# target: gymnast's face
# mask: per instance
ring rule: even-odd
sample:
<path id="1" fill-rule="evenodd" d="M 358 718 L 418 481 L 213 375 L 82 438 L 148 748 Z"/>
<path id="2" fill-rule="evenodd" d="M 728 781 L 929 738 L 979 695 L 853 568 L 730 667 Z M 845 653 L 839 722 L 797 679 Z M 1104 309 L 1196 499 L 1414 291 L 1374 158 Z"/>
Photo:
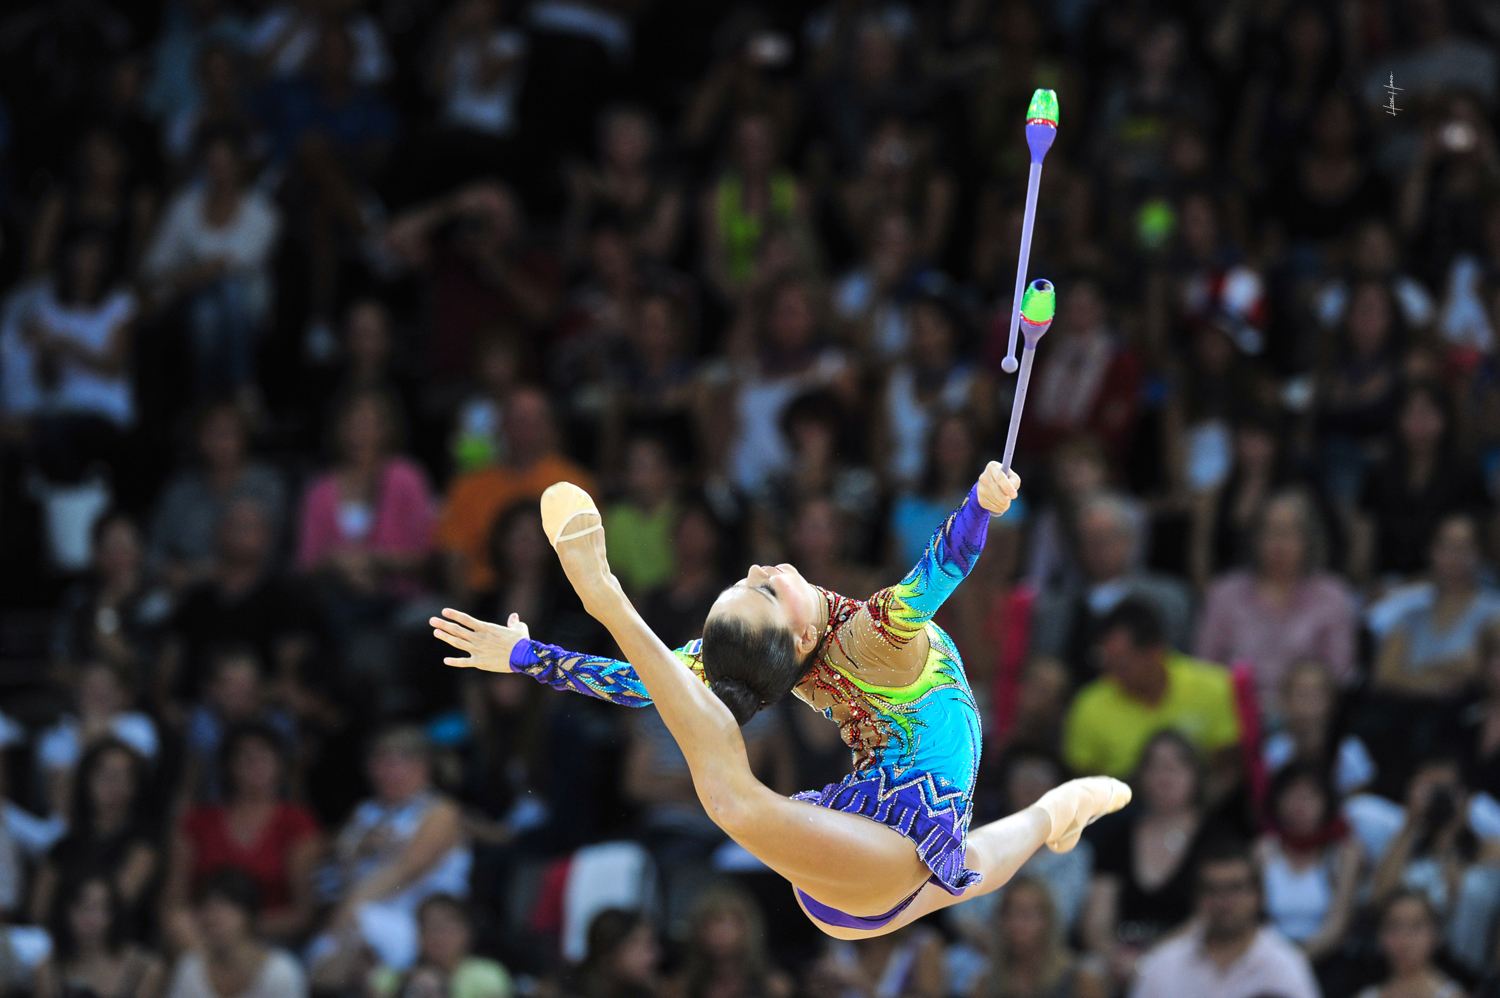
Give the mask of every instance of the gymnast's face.
<path id="1" fill-rule="evenodd" d="M 764 627 L 784 628 L 791 631 L 799 657 L 815 649 L 821 636 L 823 597 L 791 564 L 771 566 L 751 566 L 745 578 L 723 591 L 709 612 L 709 619 L 726 614 L 739 618 L 756 631 Z"/>

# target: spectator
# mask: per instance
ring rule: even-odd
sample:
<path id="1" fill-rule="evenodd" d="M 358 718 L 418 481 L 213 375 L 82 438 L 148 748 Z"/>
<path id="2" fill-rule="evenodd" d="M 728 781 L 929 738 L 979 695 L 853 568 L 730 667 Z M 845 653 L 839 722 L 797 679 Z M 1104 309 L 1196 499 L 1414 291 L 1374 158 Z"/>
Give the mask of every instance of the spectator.
<path id="1" fill-rule="evenodd" d="M 1500 625 L 1492 625 L 1481 633 L 1478 648 L 1480 675 L 1477 694 L 1461 716 L 1458 738 L 1465 767 L 1465 782 L 1476 791 L 1500 801 Z"/>
<path id="2" fill-rule="evenodd" d="M 367 389 L 346 398 L 335 420 L 338 454 L 336 467 L 313 481 L 303 498 L 296 565 L 304 572 L 321 574 L 341 597 L 357 602 L 414 596 L 421 588 L 420 572 L 432 550 L 433 503 L 424 472 L 401 452 L 401 427 L 395 401 L 385 392 Z"/>
<path id="3" fill-rule="evenodd" d="M 521 345 L 514 335 L 500 330 L 482 339 L 477 349 L 475 385 L 472 392 L 460 405 L 454 418 L 449 447 L 449 455 L 454 472 L 462 474 L 505 461 L 510 450 L 504 431 L 504 414 L 511 397 L 518 388 L 521 365 Z"/>
<path id="4" fill-rule="evenodd" d="M 687 944 L 684 967 L 676 979 L 667 985 L 667 993 L 675 998 L 706 998 L 711 995 L 736 994 L 751 998 L 785 998 L 792 993 L 792 980 L 769 963 L 765 949 L 765 933 L 761 913 L 752 897 L 732 887 L 711 888 L 698 898 L 689 921 L 691 932 Z"/>
<path id="5" fill-rule="evenodd" d="M 1376 900 L 1393 897 L 1403 888 L 1422 892 L 1430 904 L 1452 957 L 1475 971 L 1486 965 L 1491 940 L 1487 928 L 1500 905 L 1500 870 L 1479 863 L 1481 844 L 1472 827 L 1469 795 L 1457 760 L 1437 756 L 1418 763 L 1407 787 L 1403 823 L 1379 857 L 1371 886 Z"/>
<path id="6" fill-rule="evenodd" d="M 534 501 L 522 500 L 502 511 L 496 519 L 490 543 L 490 567 L 497 587 L 482 598 L 481 608 L 490 614 L 482 619 L 505 619 L 515 613 L 540 633 L 560 635 L 576 643 L 567 647 L 587 648 L 596 647 L 601 639 L 600 626 L 584 612 L 576 594 L 563 576 L 561 567 L 543 531 L 539 507 Z"/>
<path id="7" fill-rule="evenodd" d="M 1372 985 L 1359 992 L 1357 998 L 1391 998 L 1403 994 L 1432 998 L 1462 998 L 1464 990 L 1434 965 L 1433 958 L 1441 944 L 1440 922 L 1431 902 L 1420 890 L 1402 890 L 1390 896 L 1382 906 L 1379 924 L 1379 946 L 1389 968 L 1385 985 Z"/>
<path id="8" fill-rule="evenodd" d="M 936 262 L 944 259 L 952 226 L 956 188 L 955 179 L 936 160 L 933 136 L 917 129 L 902 117 L 888 116 L 871 129 L 863 144 L 859 173 L 846 178 L 837 194 L 845 225 L 853 233 L 867 233 L 886 211 L 905 212 L 913 228 L 913 252 L 918 259 Z"/>
<path id="9" fill-rule="evenodd" d="M 1257 859 L 1261 874 L 1264 904 L 1270 923 L 1286 938 L 1299 945 L 1310 961 L 1319 961 L 1340 949 L 1351 925 L 1362 858 L 1345 820 L 1336 813 L 1337 797 L 1320 767 L 1310 763 L 1292 763 L 1278 772 L 1268 795 L 1267 806 L 1271 829 L 1257 844 Z"/>
<path id="10" fill-rule="evenodd" d="M 476 340 L 483 330 L 498 325 L 531 335 L 555 316 L 561 282 L 559 266 L 550 254 L 529 243 L 520 205 L 510 187 L 480 180 L 435 201 L 407 210 L 392 220 L 384 235 L 385 245 L 403 265 L 424 273 L 430 304 L 425 358 L 428 378 L 440 384 L 461 380 L 469 374 Z"/>
<path id="11" fill-rule="evenodd" d="M 885 560 L 892 564 L 914 564 L 921 558 L 934 531 L 962 501 L 976 474 L 983 467 L 977 429 L 965 415 L 954 412 L 933 422 L 928 438 L 924 471 L 917 487 L 898 496 L 892 504 L 889 529 L 893 549 Z"/>
<path id="12" fill-rule="evenodd" d="M 1049 493 L 1032 529 L 1027 579 L 1039 591 L 1048 591 L 1077 584 L 1082 575 L 1080 540 L 1077 534 L 1078 510 L 1085 501 L 1105 488 L 1110 478 L 1107 460 L 1098 441 L 1087 435 L 1062 442 L 1054 451 L 1048 467 Z"/>
<path id="13" fill-rule="evenodd" d="M 170 204 L 142 267 L 158 305 L 182 303 L 187 319 L 195 389 L 202 399 L 230 394 L 243 404 L 258 405 L 256 356 L 260 333 L 269 313 L 272 292 L 269 260 L 280 230 L 280 212 L 265 195 L 250 185 L 242 139 L 231 131 L 208 133 L 201 139 L 204 181 L 184 189 Z"/>
<path id="14" fill-rule="evenodd" d="M 1263 741 L 1262 758 L 1268 772 L 1274 774 L 1296 762 L 1329 774 L 1339 797 L 1347 796 L 1365 788 L 1376 776 L 1375 764 L 1365 744 L 1357 735 L 1340 730 L 1340 688 L 1326 666 L 1316 661 L 1304 661 L 1293 665 L 1286 673 L 1277 715 L 1281 720 L 1282 728 Z"/>
<path id="15" fill-rule="evenodd" d="M 1216 581 L 1208 594 L 1195 645 L 1197 657 L 1229 665 L 1249 664 L 1254 673 L 1263 716 L 1277 719 L 1286 671 L 1298 660 L 1311 659 L 1325 663 L 1341 685 L 1353 679 L 1355 647 L 1355 603 L 1347 585 L 1324 569 L 1324 542 L 1316 509 L 1306 492 L 1286 490 L 1270 498 L 1259 519 L 1254 570 L 1234 572 Z"/>
<path id="16" fill-rule="evenodd" d="M 842 994 L 871 998 L 899 995 L 915 998 L 940 998 L 946 986 L 941 938 L 933 930 L 920 925 L 910 925 L 895 932 L 875 937 L 864 937 L 855 942 L 833 942 L 829 948 L 830 962 Z"/>
<path id="17" fill-rule="evenodd" d="M 1325 351 L 1314 377 L 1314 421 L 1320 445 L 1320 488 L 1338 505 L 1346 508 L 1359 500 L 1368 476 L 1378 459 L 1382 443 L 1395 422 L 1401 384 L 1400 357 L 1404 345 L 1388 287 L 1379 282 L 1363 281 L 1354 287 L 1340 334 Z M 1372 479 L 1371 487 L 1380 487 L 1381 481 Z"/>
<path id="18" fill-rule="evenodd" d="M 683 505 L 673 528 L 674 573 L 669 581 L 646 598 L 642 610 L 643 616 L 654 631 L 673 647 L 681 647 L 701 635 L 702 626 L 708 611 L 727 583 L 722 567 L 721 550 L 722 545 L 721 528 L 710 510 L 700 500 Z"/>
<path id="19" fill-rule="evenodd" d="M 1046 936 L 1032 943 L 1042 943 L 1055 934 L 1057 943 L 1071 935 L 1089 891 L 1094 857 L 1093 843 L 1085 839 L 1066 854 L 1039 849 L 1017 870 L 1017 878 L 1000 889 L 948 909 L 947 922 L 969 940 L 982 948 L 993 948 L 994 927 L 1006 931 L 1005 898 L 1020 885 L 1043 889 L 1047 893 L 1045 917 L 1048 922 Z M 1035 803 L 1043 794 L 1064 782 L 1067 776 L 1061 762 L 1047 750 L 1022 744 L 1011 748 L 1002 759 L 1000 780 L 1006 813 L 1016 814 Z M 1035 907 L 1029 901 L 1022 904 L 1026 912 L 1035 914 Z M 1026 994 L 1026 989 L 1011 989 Z"/>
<path id="20" fill-rule="evenodd" d="M 1120 603 L 1102 622 L 1097 650 L 1103 676 L 1081 689 L 1069 713 L 1064 738 L 1064 757 L 1077 773 L 1101 773 L 1123 778 L 1135 770 L 1149 741 L 1160 731 L 1176 730 L 1208 761 L 1211 773 L 1207 791 L 1211 800 L 1220 800 L 1236 782 L 1239 723 L 1228 674 L 1224 669 L 1168 650 L 1163 642 L 1160 621 L 1151 605 L 1132 597 Z"/>
<path id="21" fill-rule="evenodd" d="M 37 817 L 11 799 L 8 771 L 10 761 L 4 750 L 12 749 L 24 737 L 17 724 L 14 729 L 0 732 L 0 917 L 10 922 L 23 908 L 30 866 L 45 856 L 67 831 L 67 822 L 64 814 L 56 813 L 45 819 Z M 0 726 L 9 728 L 16 723 L 5 717 Z"/>
<path id="22" fill-rule="evenodd" d="M 910 341 L 906 346 L 905 357 L 894 365 L 886 380 L 882 403 L 883 417 L 877 431 L 884 445 L 876 445 L 875 452 L 889 455 L 883 473 L 897 488 L 914 485 L 923 471 L 924 447 L 937 420 L 947 413 L 964 413 L 972 419 L 981 439 L 987 438 L 995 427 L 991 402 L 994 391 L 986 375 L 959 357 L 955 317 L 944 303 L 934 298 L 922 298 L 912 303 Z"/>
<path id="23" fill-rule="evenodd" d="M 989 971 L 972 993 L 972 998 L 1021 998 L 1044 995 L 1048 998 L 1081 998 L 1102 993 L 1103 985 L 1068 949 L 1064 939 L 1064 921 L 1057 914 L 1052 895 L 1045 883 L 1033 875 L 1020 873 L 1007 884 L 994 921 L 993 941 L 989 949 L 991 960 Z"/>
<path id="24" fill-rule="evenodd" d="M 230 866 L 217 871 L 199 891 L 196 915 L 198 946 L 181 956 L 173 973 L 166 998 L 214 998 L 226 990 L 240 998 L 308 998 L 308 984 L 297 961 L 286 951 L 269 947 L 258 937 L 255 927 L 260 905 L 253 877 Z"/>
<path id="25" fill-rule="evenodd" d="M 1374 682 L 1377 689 L 1421 702 L 1454 697 L 1479 678 L 1480 662 L 1478 656 L 1480 636 L 1500 615 L 1500 595 L 1481 583 L 1478 527 L 1468 515 L 1451 515 L 1438 524 L 1430 548 L 1430 584 L 1411 598 L 1393 626 L 1386 630 L 1376 658 Z"/>
<path id="26" fill-rule="evenodd" d="M 44 274 L 58 262 L 58 251 L 70 235 L 85 231 L 97 232 L 102 238 L 106 257 L 126 272 L 134 265 L 153 226 L 157 203 L 153 194 L 143 183 L 125 145 L 105 127 L 94 127 L 87 130 L 77 144 L 72 181 L 58 186 L 42 200 L 27 252 L 27 270 L 34 275 Z"/>
<path id="27" fill-rule="evenodd" d="M 164 926 L 177 937 L 178 948 L 194 948 L 195 941 L 189 904 L 217 870 L 231 866 L 253 877 L 262 902 L 256 928 L 267 939 L 291 943 L 303 937 L 315 914 L 311 872 L 323 849 L 316 820 L 305 808 L 284 798 L 289 772 L 283 734 L 264 724 L 246 723 L 231 729 L 222 741 L 225 801 L 193 807 L 184 815 L 173 837 L 163 892 Z"/>
<path id="28" fill-rule="evenodd" d="M 185 592 L 172 618 L 157 671 L 156 700 L 170 718 L 183 716 L 184 706 L 204 693 L 216 649 L 237 645 L 247 645 L 276 681 L 301 690 L 321 688 L 326 673 L 308 674 L 320 627 L 305 595 L 295 586 L 271 572 L 271 519 L 263 504 L 250 496 L 229 502 L 216 528 L 216 562 L 210 578 Z"/>
<path id="29" fill-rule="evenodd" d="M 1120 342 L 1107 324 L 1107 307 L 1101 290 L 1093 281 L 1086 279 L 1073 282 L 1064 292 L 1058 317 L 1052 331 L 1056 338 L 1037 369 L 1022 437 L 1022 450 L 1046 457 L 1059 441 L 1087 432 L 1103 442 L 1112 465 L 1119 467 L 1136 418 L 1137 386 L 1141 376 L 1141 362 L 1131 349 Z M 997 354 L 1009 329 L 998 322 L 991 330 L 990 354 Z"/>
<path id="30" fill-rule="evenodd" d="M 848 327 L 848 338 L 861 349 L 871 349 L 876 357 L 886 362 L 898 358 L 910 345 L 913 303 L 922 296 L 941 292 L 947 279 L 925 259 L 918 256 L 912 218 L 899 206 L 883 209 L 858 230 L 864 250 L 863 259 L 835 283 L 831 302 L 837 319 Z"/>
<path id="31" fill-rule="evenodd" d="M 705 192 L 699 206 L 700 252 L 711 287 L 727 300 L 738 301 L 757 284 L 771 276 L 761 272 L 758 262 L 766 240 L 773 233 L 799 237 L 808 208 L 802 187 L 795 175 L 780 165 L 776 124 L 770 114 L 751 112 L 742 113 L 735 121 L 732 134 L 732 157 L 728 167 Z"/>
<path id="32" fill-rule="evenodd" d="M 386 967 L 378 968 L 370 979 L 369 992 L 376 998 L 394 998 L 398 995 L 411 996 L 418 993 L 416 975 L 426 972 L 436 972 L 438 986 L 436 994 L 445 998 L 508 998 L 512 993 L 512 982 L 505 968 L 496 961 L 472 955 L 473 925 L 464 903 L 449 895 L 435 894 L 425 899 L 416 911 L 420 937 L 417 967 L 405 975 Z"/>
<path id="33" fill-rule="evenodd" d="M 1240 417 L 1235 422 L 1232 463 L 1223 483 L 1203 497 L 1194 519 L 1189 558 L 1194 582 L 1205 588 L 1212 576 L 1250 565 L 1254 561 L 1256 528 L 1272 495 L 1287 484 L 1286 455 L 1274 421 L 1268 415 L 1253 414 Z"/>
<path id="34" fill-rule="evenodd" d="M 305 70 L 313 60 L 321 26 L 318 8 L 296 3 L 281 3 L 268 6 L 250 27 L 246 43 L 250 51 L 262 64 L 265 71 L 277 78 L 291 77 Z M 361 84 L 373 84 L 386 79 L 392 71 L 391 61 L 378 23 L 370 15 L 360 13 L 346 19 L 333 18 L 347 31 L 355 52 L 349 69 L 350 79 Z"/>
<path id="35" fill-rule="evenodd" d="M 1078 506 L 1075 525 L 1083 578 L 1056 591 L 1042 595 L 1038 602 L 1031 647 L 1032 654 L 1059 657 L 1069 668 L 1076 685 L 1092 680 L 1098 670 L 1090 651 L 1102 636 L 1102 621 L 1127 597 L 1146 601 L 1161 622 L 1164 648 L 1186 648 L 1190 621 L 1190 598 L 1181 580 L 1139 567 L 1144 555 L 1143 514 L 1139 507 L 1117 493 L 1103 492 L 1085 497 Z"/>
<path id="36" fill-rule="evenodd" d="M 589 926 L 586 956 L 580 965 L 567 971 L 560 980 L 558 990 L 566 998 L 652 998 L 662 992 L 658 969 L 661 953 L 654 927 L 647 916 L 610 907 L 595 915 Z"/>
<path id="37" fill-rule="evenodd" d="M 1392 454 L 1369 478 L 1359 504 L 1372 525 L 1373 567 L 1377 573 L 1413 574 L 1421 570 L 1439 523 L 1450 514 L 1478 511 L 1485 499 L 1476 469 L 1456 456 L 1451 443 L 1453 428 L 1440 390 L 1431 384 L 1415 383 L 1404 392 L 1397 413 L 1397 432 Z"/>
<path id="38" fill-rule="evenodd" d="M 486 544 L 499 513 L 518 501 L 535 499 L 556 481 L 570 481 L 594 495 L 600 495 L 590 474 L 558 452 L 551 408 L 544 393 L 532 387 L 515 391 L 505 412 L 504 425 L 510 451 L 504 463 L 458 476 L 449 487 L 446 505 L 436 527 L 437 546 L 447 559 L 449 591 L 456 594 L 485 591 L 493 585 L 493 575 L 486 556 Z"/>
<path id="39" fill-rule="evenodd" d="M 431 750 L 425 736 L 416 728 L 398 727 L 385 729 L 372 743 L 367 765 L 374 796 L 358 806 L 336 839 L 333 849 L 343 883 L 327 932 L 314 942 L 309 954 L 313 980 L 321 986 L 348 987 L 361 978 L 366 949 L 381 963 L 402 972 L 412 966 L 418 955 L 417 905 L 435 893 L 467 896 L 471 854 L 462 832 L 458 804 L 432 787 Z"/>
<path id="40" fill-rule="evenodd" d="M 640 294 L 618 355 L 606 370 L 610 412 L 604 431 L 602 464 L 609 466 L 620 449 L 618 441 L 629 427 L 651 431 L 676 442 L 681 452 L 689 452 L 696 437 L 692 423 L 693 408 L 699 404 L 699 366 L 693 354 L 693 322 L 685 292 L 676 288 L 647 286 Z"/>
<path id="41" fill-rule="evenodd" d="M 1252 998 L 1270 993 L 1291 998 L 1317 998 L 1321 993 L 1306 957 L 1274 929 L 1260 923 L 1261 893 L 1254 862 L 1244 847 L 1229 845 L 1206 852 L 1197 865 L 1197 911 L 1200 923 L 1188 932 L 1162 944 L 1141 958 L 1139 973 L 1130 991 L 1132 998 Z"/>
<path id="42" fill-rule="evenodd" d="M 529 44 L 526 34 L 501 22 L 502 5 L 494 0 L 470 0 L 449 6 L 429 41 L 430 52 L 425 69 L 427 89 L 441 103 L 443 129 L 433 137 L 450 156 L 466 158 L 469 171 L 484 172 L 512 165 L 509 144 L 521 127 L 516 108 L 524 78 Z"/>
<path id="43" fill-rule="evenodd" d="M 802 503 L 787 526 L 787 554 L 807 579 L 815 585 L 857 598 L 867 599 L 879 587 L 875 575 L 851 563 L 843 550 L 843 534 L 836 507 L 827 499 L 809 499 Z"/>
<path id="44" fill-rule="evenodd" d="M 1205 775 L 1199 754 L 1182 736 L 1170 731 L 1156 735 L 1146 747 L 1134 781 L 1140 799 L 1117 816 L 1098 823 L 1088 835 L 1095 854 L 1094 870 L 1082 918 L 1081 933 L 1090 951 L 1105 957 L 1112 973 L 1120 980 L 1128 979 L 1143 951 L 1187 921 L 1193 911 L 1193 879 L 1200 856 L 1222 830 L 1207 816 Z"/>
<path id="45" fill-rule="evenodd" d="M 180 107 L 163 117 L 163 149 L 179 173 L 209 134 L 224 131 L 250 136 L 253 130 L 244 87 L 245 68 L 241 49 L 225 31 L 205 40 L 183 73 L 187 75 Z"/>
<path id="46" fill-rule="evenodd" d="M 179 593 L 211 576 L 215 562 L 215 538 L 226 510 L 237 498 L 249 497 L 257 501 L 270 520 L 272 550 L 279 551 L 287 504 L 286 486 L 281 476 L 273 467 L 249 459 L 250 429 L 246 411 L 236 403 L 224 401 L 207 405 L 198 416 L 195 440 L 201 465 L 175 473 L 159 498 L 151 529 L 151 560 L 156 571 L 163 574 L 172 590 Z"/>
<path id="47" fill-rule="evenodd" d="M 127 513 L 106 514 L 93 527 L 91 577 L 67 589 L 54 621 L 50 654 L 55 664 L 71 672 L 92 661 L 108 662 L 126 677 L 143 674 L 157 649 L 171 604 L 161 590 L 149 584 L 145 568 L 144 545 L 139 527 Z"/>
<path id="48" fill-rule="evenodd" d="M 120 902 L 110 879 L 82 874 L 60 895 L 50 927 L 54 946 L 53 954 L 37 972 L 36 998 L 62 998 L 66 995 L 89 994 L 102 998 L 161 998 L 166 972 L 160 957 L 127 940 Z"/>
<path id="49" fill-rule="evenodd" d="M 132 939 L 144 932 L 143 916 L 151 888 L 160 870 L 160 856 L 153 830 L 145 817 L 143 763 L 133 749 L 119 740 L 107 739 L 96 742 L 84 755 L 78 769 L 67 835 L 55 846 L 37 872 L 31 895 L 30 913 L 33 923 L 45 924 L 65 886 L 74 878 L 92 874 L 110 880 L 120 901 L 123 932 Z"/>
<path id="50" fill-rule="evenodd" d="M 780 431 L 781 417 L 793 400 L 808 392 L 827 389 L 838 395 L 848 396 L 855 370 L 845 352 L 825 341 L 820 299 L 814 286 L 804 279 L 792 275 L 774 282 L 759 300 L 741 307 L 730 335 L 733 420 L 716 419 L 706 423 L 705 432 L 717 434 L 733 429 L 727 445 L 729 474 L 734 484 L 749 495 L 757 494 L 772 476 L 788 467 L 791 457 Z"/>
<path id="51" fill-rule="evenodd" d="M 598 132 L 599 160 L 597 167 L 575 162 L 568 171 L 570 198 L 564 221 L 577 257 L 584 221 L 602 208 L 617 212 L 634 253 L 641 259 L 660 262 L 672 261 L 681 242 L 685 207 L 682 192 L 662 168 L 657 126 L 646 109 L 629 105 L 616 105 L 601 113 Z"/>
<path id="52" fill-rule="evenodd" d="M 641 594 L 671 579 L 673 562 L 671 534 L 678 515 L 676 469 L 664 441 L 639 434 L 626 444 L 623 498 L 604 509 L 605 528 L 616 541 L 611 567 L 628 591 Z"/>
<path id="53" fill-rule="evenodd" d="M 147 714 L 131 709 L 136 692 L 127 674 L 117 666 L 101 661 L 84 664 L 78 671 L 76 678 L 76 714 L 66 714 L 39 736 L 36 748 L 37 762 L 46 780 L 48 801 L 53 814 L 65 814 L 74 795 L 74 777 L 81 758 L 92 745 L 101 740 L 117 739 L 129 746 L 144 760 L 151 761 L 157 757 L 159 741 L 155 724 Z"/>

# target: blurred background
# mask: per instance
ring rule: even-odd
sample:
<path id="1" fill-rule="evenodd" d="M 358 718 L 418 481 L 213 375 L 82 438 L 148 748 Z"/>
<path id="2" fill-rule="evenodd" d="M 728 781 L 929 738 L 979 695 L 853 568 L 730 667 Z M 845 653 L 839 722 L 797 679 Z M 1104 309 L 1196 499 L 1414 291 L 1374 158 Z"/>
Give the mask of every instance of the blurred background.
<path id="1" fill-rule="evenodd" d="M 1500 5 L 1486 0 L 849 0 L 716 4 L 669 0 L 16 0 L 0 23 L 0 984 L 8 996 L 439 998 L 972 998 L 1193 995 L 1225 998 L 1496 995 L 1500 897 L 1500 147 Z M 586 486 L 604 509 L 614 570 L 665 642 L 691 641 L 715 596 L 751 562 L 793 561 L 811 581 L 862 599 L 900 578 L 1003 441 L 1015 379 L 1002 373 L 1025 191 L 1024 111 L 1035 87 L 1057 90 L 1062 124 L 1042 176 L 1030 275 L 1056 282 L 1060 311 L 1040 350 L 1017 458 L 1023 499 L 992 523 L 987 555 L 937 618 L 957 642 L 986 719 L 976 823 L 1017 811 L 1072 774 L 1131 777 L 1137 801 L 1064 856 L 1042 852 L 1010 887 L 874 941 L 829 941 L 800 913 L 786 884 L 724 838 L 699 807 L 682 758 L 656 714 L 544 691 L 530 679 L 445 669 L 425 619 L 445 605 L 497 621 L 516 611 L 542 641 L 609 654 L 609 636 L 582 612 L 541 532 L 536 496 L 559 478 Z M 756 772 L 784 794 L 837 781 L 851 764 L 834 726 L 788 701 L 744 729 Z"/>

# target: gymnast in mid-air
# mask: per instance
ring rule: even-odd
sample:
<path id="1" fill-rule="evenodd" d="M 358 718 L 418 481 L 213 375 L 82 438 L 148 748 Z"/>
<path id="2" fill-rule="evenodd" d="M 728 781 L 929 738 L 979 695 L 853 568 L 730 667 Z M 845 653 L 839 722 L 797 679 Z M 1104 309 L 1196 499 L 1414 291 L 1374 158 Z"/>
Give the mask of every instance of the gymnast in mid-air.
<path id="1" fill-rule="evenodd" d="M 756 566 L 719 596 L 707 616 L 701 639 L 670 651 L 642 620 L 608 567 L 600 515 L 588 494 L 566 482 L 550 487 L 541 500 L 544 528 L 585 608 L 611 632 L 626 662 L 575 653 L 534 640 L 514 613 L 503 626 L 450 609 L 431 619 L 436 636 L 467 655 L 444 659 L 448 665 L 527 674 L 541 682 L 629 706 L 653 704 L 686 757 L 698 796 L 711 819 L 739 844 L 793 884 L 801 907 L 829 936 L 855 938 L 891 932 L 935 910 L 998 888 L 1043 844 L 1060 853 L 1075 846 L 1085 825 L 1129 801 L 1129 787 L 1105 776 L 1073 780 L 1050 791 L 1033 806 L 999 821 L 969 830 L 981 744 L 979 712 L 953 641 L 931 618 L 973 567 L 983 548 L 991 516 L 1003 514 L 1017 494 L 1019 478 L 992 461 L 957 510 L 936 530 L 925 554 L 901 582 L 861 602 L 809 584 L 792 565 Z M 838 783 L 786 799 L 761 783 L 750 768 L 740 726 L 790 692 L 836 723 L 854 755 L 854 771 Z"/>

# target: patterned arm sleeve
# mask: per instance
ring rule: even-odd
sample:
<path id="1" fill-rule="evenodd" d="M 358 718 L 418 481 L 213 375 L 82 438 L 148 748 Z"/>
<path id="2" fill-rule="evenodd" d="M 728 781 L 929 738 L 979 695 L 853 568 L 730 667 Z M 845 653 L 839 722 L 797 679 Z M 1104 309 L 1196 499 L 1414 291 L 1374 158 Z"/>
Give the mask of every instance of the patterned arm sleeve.
<path id="1" fill-rule="evenodd" d="M 513 669 L 555 689 L 572 691 L 626 707 L 645 707 L 653 702 L 637 672 L 628 662 L 570 651 L 525 637 L 512 648 L 510 664 Z M 702 681 L 701 642 L 696 640 L 672 653 Z"/>
<path id="2" fill-rule="evenodd" d="M 872 619 L 879 632 L 895 647 L 902 647 L 916 636 L 970 571 L 981 553 L 987 536 L 990 515 L 978 501 L 976 484 L 961 504 L 932 536 L 925 554 L 899 584 L 873 594 L 868 604 Z"/>

